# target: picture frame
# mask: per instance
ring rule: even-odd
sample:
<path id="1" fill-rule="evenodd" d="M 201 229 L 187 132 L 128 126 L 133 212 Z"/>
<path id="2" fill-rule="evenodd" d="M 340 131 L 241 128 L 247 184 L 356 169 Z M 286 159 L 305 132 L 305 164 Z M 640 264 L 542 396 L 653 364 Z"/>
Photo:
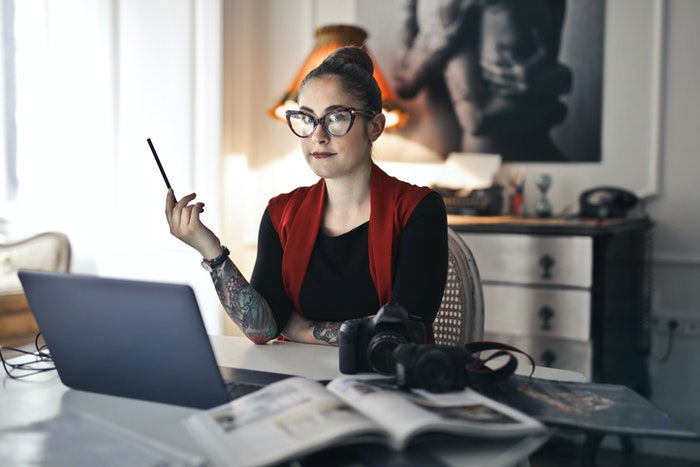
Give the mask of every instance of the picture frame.
<path id="1" fill-rule="evenodd" d="M 504 171 L 523 170 L 528 178 L 525 188 L 526 210 L 537 198 L 537 190 L 532 181 L 537 174 L 549 173 L 554 181 L 549 194 L 554 203 L 555 213 L 576 202 L 579 193 L 590 186 L 611 185 L 623 187 L 643 198 L 657 195 L 659 188 L 659 167 L 662 144 L 661 127 L 663 121 L 662 106 L 664 83 L 664 63 L 666 0 L 618 0 L 606 2 L 605 9 L 602 123 L 601 148 L 601 161 L 592 163 L 503 163 Z M 358 0 L 357 22 L 369 31 L 367 44 L 383 68 L 391 69 L 391 52 L 372 34 L 381 20 L 372 9 L 377 4 L 368 0 Z"/>

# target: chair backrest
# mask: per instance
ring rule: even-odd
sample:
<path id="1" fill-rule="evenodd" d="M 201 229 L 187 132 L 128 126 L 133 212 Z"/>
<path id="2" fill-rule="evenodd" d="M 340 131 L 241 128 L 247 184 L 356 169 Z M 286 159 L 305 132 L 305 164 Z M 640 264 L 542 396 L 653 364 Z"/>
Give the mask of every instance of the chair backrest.
<path id="1" fill-rule="evenodd" d="M 448 345 L 463 345 L 483 338 L 484 316 L 484 303 L 481 282 L 477 266 L 472 252 L 455 231 L 448 227 L 448 271 L 445 289 L 442 301 L 433 326 L 436 343 Z"/>
<path id="2" fill-rule="evenodd" d="M 68 237 L 62 232 L 44 232 L 25 239 L 8 243 L 0 243 L 0 293 L 21 293 L 22 289 L 16 274 L 18 269 L 28 269 L 52 272 L 68 272 L 70 268 L 71 247 Z"/>

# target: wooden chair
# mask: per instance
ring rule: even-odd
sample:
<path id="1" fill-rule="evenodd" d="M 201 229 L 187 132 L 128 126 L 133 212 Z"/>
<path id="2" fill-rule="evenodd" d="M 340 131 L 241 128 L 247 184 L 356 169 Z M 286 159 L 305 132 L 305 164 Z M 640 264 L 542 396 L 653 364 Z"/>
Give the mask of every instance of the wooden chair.
<path id="1" fill-rule="evenodd" d="M 70 267 L 71 249 L 69 239 L 65 234 L 58 232 L 44 232 L 22 240 L 6 243 L 0 243 L 0 340 L 6 345 L 16 345 L 29 341 L 38 332 L 38 328 L 25 297 L 17 275 L 18 269 L 29 269 L 56 272 L 68 272 Z"/>
<path id="2" fill-rule="evenodd" d="M 484 302 L 480 276 L 476 262 L 471 251 L 458 234 L 448 227 L 448 271 L 444 294 L 440 307 L 433 325 L 436 343 L 446 345 L 463 345 L 469 342 L 482 340 L 484 328 Z M 528 459 L 517 463 L 516 467 L 531 467 Z"/>
<path id="3" fill-rule="evenodd" d="M 448 227 L 448 274 L 443 298 L 437 315 L 433 325 L 436 343 L 447 345 L 463 345 L 469 342 L 483 339 L 484 317 L 484 303 L 480 278 L 477 266 L 472 252 L 455 231 Z"/>

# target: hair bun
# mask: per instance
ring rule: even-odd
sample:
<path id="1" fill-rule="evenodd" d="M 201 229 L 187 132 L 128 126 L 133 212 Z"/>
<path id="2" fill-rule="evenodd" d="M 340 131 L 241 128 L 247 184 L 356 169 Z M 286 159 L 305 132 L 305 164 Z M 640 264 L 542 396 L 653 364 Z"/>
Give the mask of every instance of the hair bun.
<path id="1" fill-rule="evenodd" d="M 338 79 L 343 91 L 351 96 L 356 102 L 358 107 L 368 110 L 376 114 L 381 112 L 382 106 L 381 91 L 373 75 L 374 67 L 372 60 L 368 52 L 359 47 L 348 46 L 338 49 L 326 58 L 321 64 L 306 75 L 300 85 L 300 93 L 309 80 L 325 76 L 333 76 Z"/>
<path id="2" fill-rule="evenodd" d="M 373 75 L 374 68 L 373 63 L 368 53 L 363 49 L 359 47 L 347 46 L 349 47 L 343 47 L 338 49 L 326 58 L 323 62 L 333 62 L 344 65 L 347 64 L 355 65 L 360 67 L 366 71 L 371 75 Z"/>

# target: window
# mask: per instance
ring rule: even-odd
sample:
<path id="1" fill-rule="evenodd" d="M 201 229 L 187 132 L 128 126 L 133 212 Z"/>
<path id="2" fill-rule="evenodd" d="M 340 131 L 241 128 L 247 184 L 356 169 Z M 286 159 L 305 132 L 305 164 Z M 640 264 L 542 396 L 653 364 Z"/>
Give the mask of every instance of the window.
<path id="1" fill-rule="evenodd" d="M 15 199 L 17 188 L 16 157 L 15 97 L 15 83 L 14 60 L 15 47 L 14 42 L 14 1 L 2 1 L 0 5 L 0 60 L 2 66 L 2 75 L 0 79 L 0 205 Z"/>
<path id="2" fill-rule="evenodd" d="M 72 271 L 77 272 L 152 280 L 186 282 L 194 286 L 203 309 L 219 310 L 209 276 L 200 268 L 198 254 L 169 235 L 163 213 L 165 189 L 145 140 L 152 137 L 178 196 L 194 191 L 207 202 L 208 227 L 218 231 L 218 197 L 220 77 L 218 60 L 220 48 L 220 6 L 218 1 L 118 2 L 111 0 L 25 0 L 1 2 L 4 67 L 2 90 L 1 176 L 0 215 L 9 218 L 5 228 L 17 237 L 54 229 L 67 233 L 73 248 Z M 213 332 L 217 330 L 216 318 L 205 319 Z"/>

